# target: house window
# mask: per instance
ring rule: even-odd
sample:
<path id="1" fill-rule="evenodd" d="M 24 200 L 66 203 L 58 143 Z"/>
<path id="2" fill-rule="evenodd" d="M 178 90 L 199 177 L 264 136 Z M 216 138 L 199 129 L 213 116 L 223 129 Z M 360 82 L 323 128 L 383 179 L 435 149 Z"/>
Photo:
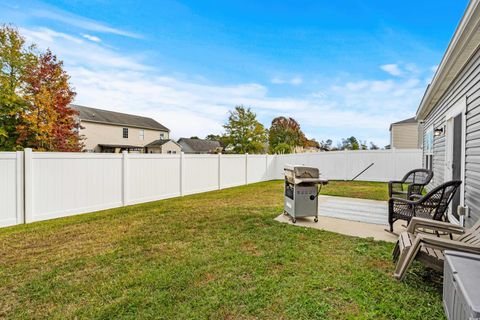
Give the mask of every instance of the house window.
<path id="1" fill-rule="evenodd" d="M 143 130 L 139 130 L 139 138 L 140 140 L 144 140 L 145 136 L 145 131 Z"/>
<path id="2" fill-rule="evenodd" d="M 128 138 L 128 128 L 123 128 L 123 138 Z"/>
<path id="3" fill-rule="evenodd" d="M 423 150 L 424 148 L 424 165 L 426 169 L 433 170 L 433 155 L 434 135 L 434 131 L 433 126 L 432 124 L 425 132 Z"/>
<path id="4" fill-rule="evenodd" d="M 163 140 L 165 139 L 165 133 L 161 132 L 163 133 L 160 133 L 160 139 Z"/>

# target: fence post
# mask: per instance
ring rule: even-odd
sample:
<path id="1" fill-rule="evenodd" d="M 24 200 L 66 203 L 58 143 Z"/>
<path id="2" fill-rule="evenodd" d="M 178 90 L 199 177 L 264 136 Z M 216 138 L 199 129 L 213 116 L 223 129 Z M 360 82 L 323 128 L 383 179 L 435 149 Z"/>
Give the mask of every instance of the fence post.
<path id="1" fill-rule="evenodd" d="M 128 151 L 123 151 L 122 153 L 123 157 L 122 159 L 123 173 L 123 177 L 122 181 L 123 185 L 123 196 L 122 203 L 123 201 L 123 206 L 126 206 L 128 203 L 128 194 L 129 176 Z"/>
<path id="2" fill-rule="evenodd" d="M 24 222 L 27 223 L 33 221 L 33 177 L 32 148 L 24 148 L 24 182 L 25 184 L 24 189 L 24 193 L 25 198 L 24 203 Z"/>
<path id="3" fill-rule="evenodd" d="M 17 213 L 17 224 L 21 224 L 25 223 L 25 216 L 24 199 L 25 195 L 24 194 L 24 171 L 23 152 L 17 150 L 16 155 L 16 193 L 17 199 L 16 197 Z"/>
<path id="4" fill-rule="evenodd" d="M 221 188 L 221 156 L 222 156 L 221 152 L 219 153 L 218 154 L 218 190 L 222 189 Z"/>
<path id="5" fill-rule="evenodd" d="M 245 156 L 245 184 L 248 184 L 248 153 L 246 153 Z"/>
<path id="6" fill-rule="evenodd" d="M 344 156 L 345 168 L 344 177 L 344 181 L 347 181 L 348 179 L 348 150 L 346 149 L 344 149 Z"/>
<path id="7" fill-rule="evenodd" d="M 265 156 L 265 166 L 264 181 L 268 181 L 269 180 L 268 169 L 268 153 L 266 153 Z"/>
<path id="8" fill-rule="evenodd" d="M 274 175 L 275 179 L 280 179 L 280 180 L 284 179 L 284 167 L 282 167 L 280 168 L 278 161 L 279 163 L 279 158 L 281 155 L 276 153 L 275 156 L 275 160 Z"/>
<path id="9" fill-rule="evenodd" d="M 183 151 L 182 151 L 180 155 L 180 195 L 183 196 L 184 194 L 185 181 L 184 177 L 185 167 L 185 155 Z"/>

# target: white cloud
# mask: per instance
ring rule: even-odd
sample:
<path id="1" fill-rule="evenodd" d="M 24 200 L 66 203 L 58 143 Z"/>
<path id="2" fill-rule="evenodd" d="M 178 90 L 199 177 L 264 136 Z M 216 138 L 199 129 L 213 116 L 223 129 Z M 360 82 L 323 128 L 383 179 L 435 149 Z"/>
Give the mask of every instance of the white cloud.
<path id="1" fill-rule="evenodd" d="M 29 13 L 31 16 L 39 18 L 44 18 L 57 21 L 66 24 L 85 30 L 93 31 L 102 33 L 113 34 L 127 37 L 136 38 L 142 38 L 142 36 L 136 33 L 115 28 L 94 20 L 78 16 L 74 14 L 51 7 L 46 8 L 32 8 Z"/>
<path id="2" fill-rule="evenodd" d="M 26 28 L 20 28 L 20 32 L 25 36 L 28 41 L 35 43 L 45 48 L 50 48 L 53 52 L 58 54 L 67 64 L 84 65 L 92 67 L 113 67 L 121 69 L 136 70 L 146 70 L 147 66 L 138 62 L 141 59 L 138 57 L 126 56 L 113 50 L 80 38 L 46 28 L 36 28 L 32 29 Z"/>
<path id="3" fill-rule="evenodd" d="M 393 76 L 400 76 L 404 73 L 403 72 L 397 64 L 387 64 L 379 66 L 381 69 L 386 72 Z"/>
<path id="4" fill-rule="evenodd" d="M 412 63 L 406 63 L 404 67 L 406 71 L 407 71 L 411 74 L 418 74 L 420 73 L 420 69 L 418 68 L 416 64 Z"/>
<path id="5" fill-rule="evenodd" d="M 101 39 L 99 37 L 87 34 L 82 34 L 81 33 L 82 37 L 94 42 L 101 42 Z"/>
<path id="6" fill-rule="evenodd" d="M 67 34 L 54 31 L 50 29 L 41 27 L 36 29 L 30 29 L 20 28 L 21 34 L 26 37 L 27 40 L 33 42 L 41 42 L 51 44 L 47 46 L 49 47 L 57 41 L 66 41 L 71 43 L 75 43 L 75 45 L 80 45 L 84 43 L 83 40 Z"/>
<path id="7" fill-rule="evenodd" d="M 303 79 L 300 77 L 295 77 L 291 79 L 290 82 L 291 84 L 295 85 L 299 85 L 303 83 Z"/>
<path id="8" fill-rule="evenodd" d="M 299 121 L 307 132 L 317 132 L 316 139 L 337 139 L 349 135 L 355 135 L 362 139 L 372 140 L 382 146 L 388 143 L 388 127 L 390 123 L 411 116 L 410 110 L 415 110 L 423 92 L 424 87 L 417 78 L 406 78 L 390 79 L 382 81 L 369 79 L 345 82 L 338 85 L 322 87 L 308 95 L 292 97 L 286 96 L 272 97 L 267 87 L 256 83 L 242 83 L 235 85 L 217 85 L 198 77 L 192 78 L 187 75 L 166 75 L 142 62 L 141 56 L 129 56 L 97 43 L 44 28 L 38 29 L 22 29 L 22 33 L 43 48 L 50 47 L 65 63 L 65 67 L 71 76 L 71 80 L 77 92 L 76 103 L 102 108 L 152 117 L 171 129 L 173 137 L 192 136 L 204 136 L 210 133 L 220 133 L 229 110 L 238 104 L 250 105 L 267 127 L 273 117 L 280 115 L 292 116 Z M 285 83 L 298 83 L 301 79 L 296 81 L 292 78 Z"/>
<path id="9" fill-rule="evenodd" d="M 303 83 L 303 79 L 302 78 L 298 76 L 293 76 L 295 77 L 284 79 L 286 78 L 279 77 L 275 77 L 271 79 L 271 82 L 274 84 L 286 84 L 295 85 L 299 85 Z"/>

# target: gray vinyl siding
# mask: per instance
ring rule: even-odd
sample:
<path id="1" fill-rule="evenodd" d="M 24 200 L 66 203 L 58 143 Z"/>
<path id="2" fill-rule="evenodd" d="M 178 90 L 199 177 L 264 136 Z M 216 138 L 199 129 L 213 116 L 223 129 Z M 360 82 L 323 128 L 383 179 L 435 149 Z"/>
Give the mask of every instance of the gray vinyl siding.
<path id="1" fill-rule="evenodd" d="M 427 117 L 424 124 L 424 133 L 433 123 L 434 128 L 443 127 L 445 124 L 445 114 L 456 102 L 465 97 L 467 102 L 466 131 L 466 148 L 465 179 L 464 183 L 465 193 L 465 203 L 471 210 L 471 217 L 466 219 L 466 226 L 472 226 L 480 217 L 480 53 L 478 50 Z M 445 154 L 445 134 L 438 137 L 434 137 L 433 152 L 433 165 L 434 175 L 432 187 L 436 186 L 444 182 Z"/>

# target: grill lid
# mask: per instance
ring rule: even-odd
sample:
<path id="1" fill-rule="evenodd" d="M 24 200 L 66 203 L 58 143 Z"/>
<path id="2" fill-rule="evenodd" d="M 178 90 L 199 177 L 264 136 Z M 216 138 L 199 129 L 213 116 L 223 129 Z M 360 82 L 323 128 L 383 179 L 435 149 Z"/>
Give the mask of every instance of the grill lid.
<path id="1" fill-rule="evenodd" d="M 291 165 L 287 164 L 284 168 L 285 174 L 291 176 L 295 178 L 319 178 L 320 174 L 318 168 L 305 166 L 297 165 Z"/>
<path id="2" fill-rule="evenodd" d="M 318 168 L 299 165 L 291 165 L 287 164 L 284 168 L 285 178 L 288 182 L 295 184 L 306 183 L 318 183 L 325 184 L 326 180 L 320 178 L 320 174 Z"/>

